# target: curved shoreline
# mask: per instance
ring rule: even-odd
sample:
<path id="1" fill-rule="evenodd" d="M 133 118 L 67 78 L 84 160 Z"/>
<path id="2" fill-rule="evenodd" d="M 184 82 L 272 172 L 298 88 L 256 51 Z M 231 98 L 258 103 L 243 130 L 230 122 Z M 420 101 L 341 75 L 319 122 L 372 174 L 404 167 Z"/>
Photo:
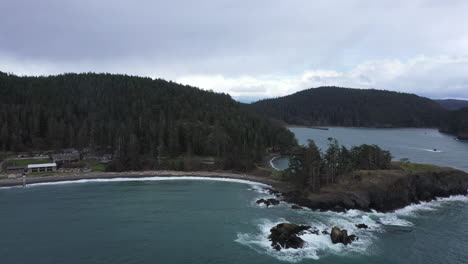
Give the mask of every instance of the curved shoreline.
<path id="1" fill-rule="evenodd" d="M 274 165 L 273 161 L 276 159 L 281 157 L 281 155 L 277 155 L 279 156 L 275 156 L 269 160 L 269 163 L 271 167 L 272 168 L 278 171 L 282 171 Z"/>
<path id="2" fill-rule="evenodd" d="M 257 175 L 224 171 L 171 171 L 167 170 L 153 171 L 105 172 L 98 172 L 67 174 L 59 174 L 43 176 L 32 176 L 24 178 L 26 185 L 37 184 L 41 185 L 48 183 L 53 184 L 94 181 L 126 181 L 148 181 L 177 179 L 190 180 L 213 180 L 237 182 L 248 184 L 264 184 L 266 189 L 273 189 L 275 193 L 281 193 L 283 201 L 315 210 L 340 212 L 352 209 L 364 211 L 375 210 L 379 212 L 391 212 L 414 203 L 433 200 L 437 197 L 447 197 L 453 195 L 468 195 L 468 174 L 462 171 L 448 168 L 432 168 L 431 170 L 412 173 L 401 170 L 355 172 L 353 177 L 343 178 L 343 182 L 327 186 L 316 193 L 299 192 L 292 183 L 278 180 L 269 175 Z M 23 178 L 0 179 L 0 187 L 23 186 Z"/>
<path id="3" fill-rule="evenodd" d="M 59 183 L 84 182 L 81 180 L 118 179 L 128 181 L 146 178 L 149 180 L 152 178 L 180 178 L 187 179 L 192 178 L 196 179 L 205 178 L 206 180 L 215 179 L 226 179 L 246 181 L 253 183 L 268 185 L 278 190 L 284 191 L 288 191 L 288 186 L 284 183 L 268 177 L 258 176 L 246 174 L 227 172 L 193 171 L 188 172 L 182 171 L 132 171 L 128 172 L 100 172 L 80 173 L 64 175 L 55 175 L 32 177 L 25 177 L 26 185 L 46 183 Z M 8 187 L 23 186 L 23 178 L 19 177 L 20 178 L 8 179 L 4 179 L 0 180 L 0 187 Z"/>

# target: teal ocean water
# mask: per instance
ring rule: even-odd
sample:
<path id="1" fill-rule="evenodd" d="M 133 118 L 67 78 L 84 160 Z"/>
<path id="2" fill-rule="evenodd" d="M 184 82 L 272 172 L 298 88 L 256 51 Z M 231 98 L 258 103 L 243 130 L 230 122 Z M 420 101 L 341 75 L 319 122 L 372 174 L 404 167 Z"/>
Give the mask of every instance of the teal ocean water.
<path id="1" fill-rule="evenodd" d="M 204 179 L 176 179 L 147 179 L 82 181 L 78 183 L 48 184 L 32 185 L 26 188 L 0 188 L 0 263 L 111 263 L 115 264 L 132 263 L 354 263 L 468 263 L 468 197 L 456 196 L 435 201 L 406 207 L 393 213 L 365 213 L 353 210 L 346 213 L 316 212 L 309 210 L 292 210 L 288 204 L 283 203 L 276 207 L 265 208 L 254 203 L 259 198 L 269 197 L 262 185 L 240 181 L 227 182 Z M 337 225 L 360 237 L 359 241 L 348 246 L 332 244 L 327 235 L 303 235 L 306 245 L 305 249 L 276 251 L 270 248 L 267 236 L 271 227 L 283 221 L 312 225 L 322 230 Z M 356 229 L 354 224 L 364 223 L 371 227 L 368 231 Z M 447 147 L 435 146 L 442 152 L 425 154 L 440 154 L 448 151 Z M 429 142 L 427 149 L 433 148 L 434 142 Z M 401 152 L 412 160 L 416 158 L 407 154 Z M 467 166 L 460 163 L 456 167 Z"/>

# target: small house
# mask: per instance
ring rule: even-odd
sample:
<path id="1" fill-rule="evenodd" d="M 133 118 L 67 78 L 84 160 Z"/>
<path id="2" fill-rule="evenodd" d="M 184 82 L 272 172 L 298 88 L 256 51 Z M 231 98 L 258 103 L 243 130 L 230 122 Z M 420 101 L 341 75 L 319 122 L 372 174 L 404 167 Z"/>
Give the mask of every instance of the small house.
<path id="1" fill-rule="evenodd" d="M 45 163 L 41 164 L 29 164 L 27 167 L 27 169 L 28 173 L 45 172 L 55 172 L 57 169 L 57 164 L 55 163 Z"/>

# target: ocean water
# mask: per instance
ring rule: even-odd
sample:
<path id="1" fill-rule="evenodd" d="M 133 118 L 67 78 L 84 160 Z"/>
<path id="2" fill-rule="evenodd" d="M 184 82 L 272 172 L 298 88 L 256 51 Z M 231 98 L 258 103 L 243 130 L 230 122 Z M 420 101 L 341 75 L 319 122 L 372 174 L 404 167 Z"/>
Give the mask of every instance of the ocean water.
<path id="1" fill-rule="evenodd" d="M 290 130 L 294 133 L 300 144 L 306 144 L 309 139 L 313 140 L 322 151 L 327 150 L 328 138 L 332 137 L 337 139 L 339 143 L 349 148 L 353 146 L 364 144 L 377 144 L 382 148 L 391 152 L 394 160 L 398 160 L 406 158 L 415 163 L 433 164 L 441 166 L 446 166 L 468 171 L 468 141 L 455 140 L 454 136 L 442 133 L 435 129 L 415 129 L 411 128 L 399 129 L 348 128 L 333 127 L 328 130 L 322 130 L 316 129 L 291 127 Z M 281 169 L 285 169 L 288 165 L 288 161 L 287 157 L 276 158 L 272 162 L 274 167 Z"/>
<path id="2" fill-rule="evenodd" d="M 284 202 L 277 206 L 268 208 L 254 203 L 257 199 L 270 197 L 263 185 L 250 182 L 225 179 L 198 178 L 156 178 L 85 180 L 71 183 L 55 183 L 31 185 L 25 188 L 0 188 L 0 263 L 14 264 L 19 263 L 111 263 L 115 264 L 134 263 L 227 263 L 393 263 L 468 263 L 468 198 L 464 196 L 455 196 L 426 203 L 408 206 L 393 213 L 366 213 L 354 210 L 345 213 L 323 212 L 290 209 L 290 205 Z M 328 137 L 335 137 L 348 146 L 365 143 L 379 143 L 383 148 L 391 150 L 397 160 L 404 157 L 416 162 L 433 163 L 467 170 L 468 144 L 453 139 L 434 130 L 404 129 L 390 130 L 354 129 L 309 130 L 292 128 L 302 144 L 309 138 L 313 138 L 322 149 Z M 306 224 L 328 232 L 334 225 L 347 229 L 348 233 L 359 235 L 359 240 L 350 245 L 332 244 L 328 235 L 305 234 L 301 237 L 307 242 L 304 249 L 273 250 L 267 238 L 270 228 L 281 222 Z M 369 230 L 356 229 L 355 224 L 368 224 Z M 278 165 L 280 158 L 271 162 Z"/>
<path id="3" fill-rule="evenodd" d="M 1 263 L 111 263 L 115 264 L 132 263 L 310 263 L 466 263 L 468 243 L 468 198 L 460 195 L 428 203 L 410 206 L 389 214 L 350 211 L 346 213 L 316 212 L 309 210 L 291 210 L 289 204 L 283 203 L 276 207 L 267 208 L 254 203 L 259 198 L 269 197 L 261 185 L 245 182 L 224 182 L 200 179 L 195 180 L 185 179 L 173 180 L 157 179 L 83 181 L 78 183 L 32 185 L 26 188 L 0 188 L 0 257 Z M 350 233 L 358 235 L 360 240 L 348 246 L 331 243 L 329 236 L 308 234 L 301 237 L 307 242 L 305 249 L 272 250 L 267 239 L 270 227 L 284 221 L 311 225 L 321 230 L 328 230 L 335 225 L 348 229 Z M 357 229 L 354 224 L 364 223 L 371 227 L 367 230 Z"/>

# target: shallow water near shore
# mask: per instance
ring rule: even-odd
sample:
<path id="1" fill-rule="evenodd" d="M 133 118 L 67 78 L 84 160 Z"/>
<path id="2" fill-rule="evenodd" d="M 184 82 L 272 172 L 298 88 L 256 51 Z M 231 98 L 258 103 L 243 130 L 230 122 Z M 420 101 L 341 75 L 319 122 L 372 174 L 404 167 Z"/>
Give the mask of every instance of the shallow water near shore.
<path id="1" fill-rule="evenodd" d="M 2 230 L 0 240 L 0 256 L 3 263 L 241 263 L 466 263 L 468 243 L 468 224 L 465 220 L 468 216 L 468 199 L 462 195 L 427 203 L 410 206 L 390 214 L 366 213 L 354 210 L 344 214 L 329 212 L 324 213 L 307 210 L 292 210 L 286 202 L 276 207 L 265 208 L 254 203 L 258 198 L 269 197 L 261 185 L 243 183 L 185 179 L 150 181 L 140 179 L 131 181 L 106 180 L 99 182 L 85 182 L 69 184 L 38 185 L 25 188 L 0 189 L 0 225 Z M 307 242 L 306 249 L 277 251 L 270 248 L 267 238 L 269 229 L 276 224 L 285 221 L 311 225 L 321 230 L 337 225 L 346 228 L 360 237 L 359 241 L 349 246 L 332 245 L 328 236 L 308 234 L 302 237 Z M 357 229 L 354 224 L 364 223 L 370 226 L 369 230 Z"/>

